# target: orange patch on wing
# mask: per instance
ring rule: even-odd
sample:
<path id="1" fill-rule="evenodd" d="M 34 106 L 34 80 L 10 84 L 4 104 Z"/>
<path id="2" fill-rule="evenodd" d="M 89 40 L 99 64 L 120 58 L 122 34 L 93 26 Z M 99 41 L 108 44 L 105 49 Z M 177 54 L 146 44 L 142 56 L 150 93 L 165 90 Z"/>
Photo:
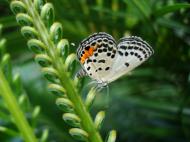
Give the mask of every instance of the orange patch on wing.
<path id="1" fill-rule="evenodd" d="M 93 54 L 94 48 L 92 47 L 90 47 L 89 52 L 90 56 L 94 55 Z"/>
<path id="2" fill-rule="evenodd" d="M 85 50 L 84 56 L 85 54 L 87 58 L 90 56 L 89 51 Z"/>
<path id="3" fill-rule="evenodd" d="M 83 64 L 84 64 L 85 60 L 83 60 L 79 61 Z"/>
<path id="4" fill-rule="evenodd" d="M 90 47 L 89 50 L 85 50 L 84 52 L 85 52 L 82 56 L 80 60 L 81 63 L 83 64 L 87 58 L 88 58 L 93 55 L 94 48 L 92 47 Z"/>
<path id="5" fill-rule="evenodd" d="M 80 60 L 81 63 L 83 64 L 85 62 L 85 58 L 82 56 Z"/>
<path id="6" fill-rule="evenodd" d="M 87 54 L 85 52 L 82 57 L 85 59 L 88 58 Z"/>

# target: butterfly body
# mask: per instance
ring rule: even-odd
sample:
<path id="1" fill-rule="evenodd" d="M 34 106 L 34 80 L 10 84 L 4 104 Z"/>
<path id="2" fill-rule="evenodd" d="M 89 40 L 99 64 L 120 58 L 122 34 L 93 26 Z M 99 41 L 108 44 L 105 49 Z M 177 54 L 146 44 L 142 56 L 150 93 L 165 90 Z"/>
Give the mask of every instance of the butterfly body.
<path id="1" fill-rule="evenodd" d="M 135 36 L 128 37 L 125 37 L 119 40 L 118 44 L 117 44 L 112 36 L 106 33 L 100 32 L 101 33 L 96 33 L 88 37 L 81 42 L 77 50 L 77 56 L 83 68 L 83 72 L 85 72 L 88 76 L 97 81 L 98 84 L 107 84 L 115 80 L 128 73 L 136 67 L 138 66 L 145 61 L 153 54 L 153 50 L 148 43 L 144 41 L 140 38 Z"/>

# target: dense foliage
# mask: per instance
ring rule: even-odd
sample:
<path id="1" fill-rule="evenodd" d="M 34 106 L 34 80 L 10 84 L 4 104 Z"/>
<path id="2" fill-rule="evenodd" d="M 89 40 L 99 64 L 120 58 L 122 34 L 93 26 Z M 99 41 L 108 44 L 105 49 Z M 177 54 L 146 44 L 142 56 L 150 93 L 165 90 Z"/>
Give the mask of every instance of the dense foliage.
<path id="1" fill-rule="evenodd" d="M 100 133 L 104 139 L 112 128 L 117 130 L 117 142 L 143 142 L 150 141 L 154 142 L 158 141 L 173 142 L 186 142 L 190 140 L 190 66 L 189 67 L 190 59 L 190 5 L 187 0 L 170 0 L 166 1 L 150 0 L 95 0 L 91 1 L 85 0 L 47 0 L 54 5 L 55 13 L 55 21 L 59 21 L 63 26 L 63 38 L 67 38 L 70 43 L 75 43 L 76 46 L 70 46 L 70 52 L 75 52 L 80 41 L 91 33 L 103 31 L 113 35 L 117 40 L 125 35 L 134 35 L 139 36 L 146 40 L 155 49 L 155 54 L 145 63 L 132 72 L 130 75 L 123 77 L 109 85 L 109 97 L 106 89 L 97 94 L 91 111 L 92 117 L 101 110 L 106 110 L 106 116 L 102 127 Z M 3 26 L 1 37 L 7 40 L 6 44 L 7 50 L 11 57 L 13 68 L 13 73 L 20 73 L 25 92 L 28 96 L 30 101 L 30 109 L 22 111 L 27 114 L 27 110 L 32 112 L 36 105 L 41 106 L 41 111 L 38 117 L 38 125 L 35 125 L 37 134 L 41 135 L 38 131 L 42 130 L 42 127 L 49 129 L 48 141 L 65 142 L 63 141 L 76 142 L 69 134 L 70 127 L 62 120 L 62 112 L 56 107 L 55 103 L 56 97 L 48 92 L 47 83 L 40 71 L 40 67 L 34 61 L 34 55 L 27 47 L 27 40 L 20 34 L 20 27 L 17 23 L 13 14 L 10 9 L 10 1 L 4 0 L 0 0 L 0 22 Z M 0 141 L 20 141 L 17 134 L 11 134 L 1 130 L 1 126 L 16 130 L 15 126 L 5 119 L 4 115 L 0 113 Z M 81 95 L 84 99 L 89 90 L 88 85 L 89 79 L 81 80 Z M 0 98 L 0 112 L 5 110 L 2 97 Z M 72 64 L 75 69 L 75 73 L 81 65 L 77 64 Z"/>

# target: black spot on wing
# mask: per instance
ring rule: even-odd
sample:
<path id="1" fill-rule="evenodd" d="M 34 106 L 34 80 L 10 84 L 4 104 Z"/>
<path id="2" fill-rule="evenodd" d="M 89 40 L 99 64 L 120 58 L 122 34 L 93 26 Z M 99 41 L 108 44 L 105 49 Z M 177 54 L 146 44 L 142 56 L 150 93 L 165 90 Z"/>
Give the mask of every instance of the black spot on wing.
<path id="1" fill-rule="evenodd" d="M 92 42 L 91 45 L 94 46 L 96 45 L 96 42 Z"/>
<path id="2" fill-rule="evenodd" d="M 104 38 L 103 40 L 104 42 L 108 42 L 108 39 Z"/>
<path id="3" fill-rule="evenodd" d="M 120 47 L 120 48 L 125 50 L 125 49 L 128 47 L 123 45 L 121 46 Z"/>
<path id="4" fill-rule="evenodd" d="M 108 47 L 108 50 L 111 51 L 114 49 L 112 47 Z"/>
<path id="5" fill-rule="evenodd" d="M 106 60 L 102 59 L 97 62 L 99 63 L 105 63 L 105 61 Z"/>
<path id="6" fill-rule="evenodd" d="M 104 47 L 103 52 L 107 52 L 107 48 L 105 48 Z"/>
<path id="7" fill-rule="evenodd" d="M 81 56 L 83 50 L 84 52 L 85 48 L 86 50 L 88 49 L 90 45 L 95 46 L 97 43 L 100 44 L 103 42 L 104 39 L 104 42 L 109 44 L 110 45 L 112 45 L 116 46 L 116 43 L 114 39 L 111 35 L 108 34 L 103 32 L 98 32 L 100 33 L 95 33 L 89 36 L 80 42 L 80 43 L 77 49 L 77 54 L 78 60 Z M 108 45 L 104 45 L 107 47 Z"/>
<path id="8" fill-rule="evenodd" d="M 126 37 L 122 38 L 119 40 L 119 44 L 117 44 L 121 46 L 118 46 L 118 48 L 125 49 L 126 46 L 128 48 L 126 49 L 131 49 L 143 51 L 143 54 L 147 54 L 145 53 L 149 54 L 146 56 L 149 56 L 153 54 L 154 52 L 152 48 L 147 42 L 143 40 L 139 37 L 133 36 L 127 38 Z"/>
<path id="9" fill-rule="evenodd" d="M 129 67 L 129 63 L 127 61 L 125 64 L 126 67 Z"/>
<path id="10" fill-rule="evenodd" d="M 108 44 L 103 43 L 103 47 L 106 48 L 110 47 L 108 45 Z"/>
<path id="11" fill-rule="evenodd" d="M 107 56 L 111 56 L 111 53 L 109 52 L 108 51 Z"/>
<path id="12" fill-rule="evenodd" d="M 110 69 L 110 67 L 106 67 L 105 69 L 106 71 Z"/>
<path id="13" fill-rule="evenodd" d="M 136 46 L 135 45 L 134 50 L 138 50 L 139 48 L 140 47 Z"/>
<path id="14" fill-rule="evenodd" d="M 98 53 L 94 53 L 94 56 L 97 57 L 98 55 Z"/>
<path id="15" fill-rule="evenodd" d="M 111 58 L 114 58 L 115 57 L 114 53 L 112 56 L 111 54 Z"/>
<path id="16" fill-rule="evenodd" d="M 97 41 L 98 43 L 102 42 L 102 39 L 98 39 Z"/>
<path id="17" fill-rule="evenodd" d="M 118 51 L 119 55 L 123 56 L 123 52 L 122 51 Z"/>
<path id="18" fill-rule="evenodd" d="M 87 70 L 90 70 L 91 67 L 89 67 L 91 66 L 87 67 Z"/>
<path id="19" fill-rule="evenodd" d="M 113 41 L 109 41 L 109 44 L 112 45 L 113 45 Z"/>
<path id="20" fill-rule="evenodd" d="M 93 61 L 91 59 L 87 59 L 87 64 L 91 62 Z"/>
<path id="21" fill-rule="evenodd" d="M 101 67 L 97 69 L 96 68 L 95 72 L 101 71 L 103 69 Z"/>
<path id="22" fill-rule="evenodd" d="M 102 49 L 98 49 L 98 53 L 102 53 Z"/>
<path id="23" fill-rule="evenodd" d="M 86 46 L 85 49 L 85 50 L 89 50 L 90 48 L 90 46 Z"/>
<path id="24" fill-rule="evenodd" d="M 133 49 L 133 46 L 130 45 L 128 48 L 129 49 Z"/>
<path id="25" fill-rule="evenodd" d="M 134 52 L 130 52 L 131 55 L 134 55 Z"/>

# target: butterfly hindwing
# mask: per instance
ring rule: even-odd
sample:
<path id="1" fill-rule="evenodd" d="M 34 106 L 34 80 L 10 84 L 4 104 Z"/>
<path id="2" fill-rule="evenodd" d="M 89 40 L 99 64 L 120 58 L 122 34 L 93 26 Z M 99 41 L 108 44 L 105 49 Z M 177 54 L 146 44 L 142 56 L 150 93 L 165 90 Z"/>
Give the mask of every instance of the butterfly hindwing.
<path id="1" fill-rule="evenodd" d="M 128 73 L 135 68 L 141 64 L 145 61 L 153 54 L 153 50 L 147 42 L 143 41 L 140 37 L 132 36 L 130 37 L 125 37 L 119 40 L 119 42 L 117 46 L 117 54 L 112 67 L 112 74 L 111 74 L 105 79 L 109 82 L 111 82 Z"/>

